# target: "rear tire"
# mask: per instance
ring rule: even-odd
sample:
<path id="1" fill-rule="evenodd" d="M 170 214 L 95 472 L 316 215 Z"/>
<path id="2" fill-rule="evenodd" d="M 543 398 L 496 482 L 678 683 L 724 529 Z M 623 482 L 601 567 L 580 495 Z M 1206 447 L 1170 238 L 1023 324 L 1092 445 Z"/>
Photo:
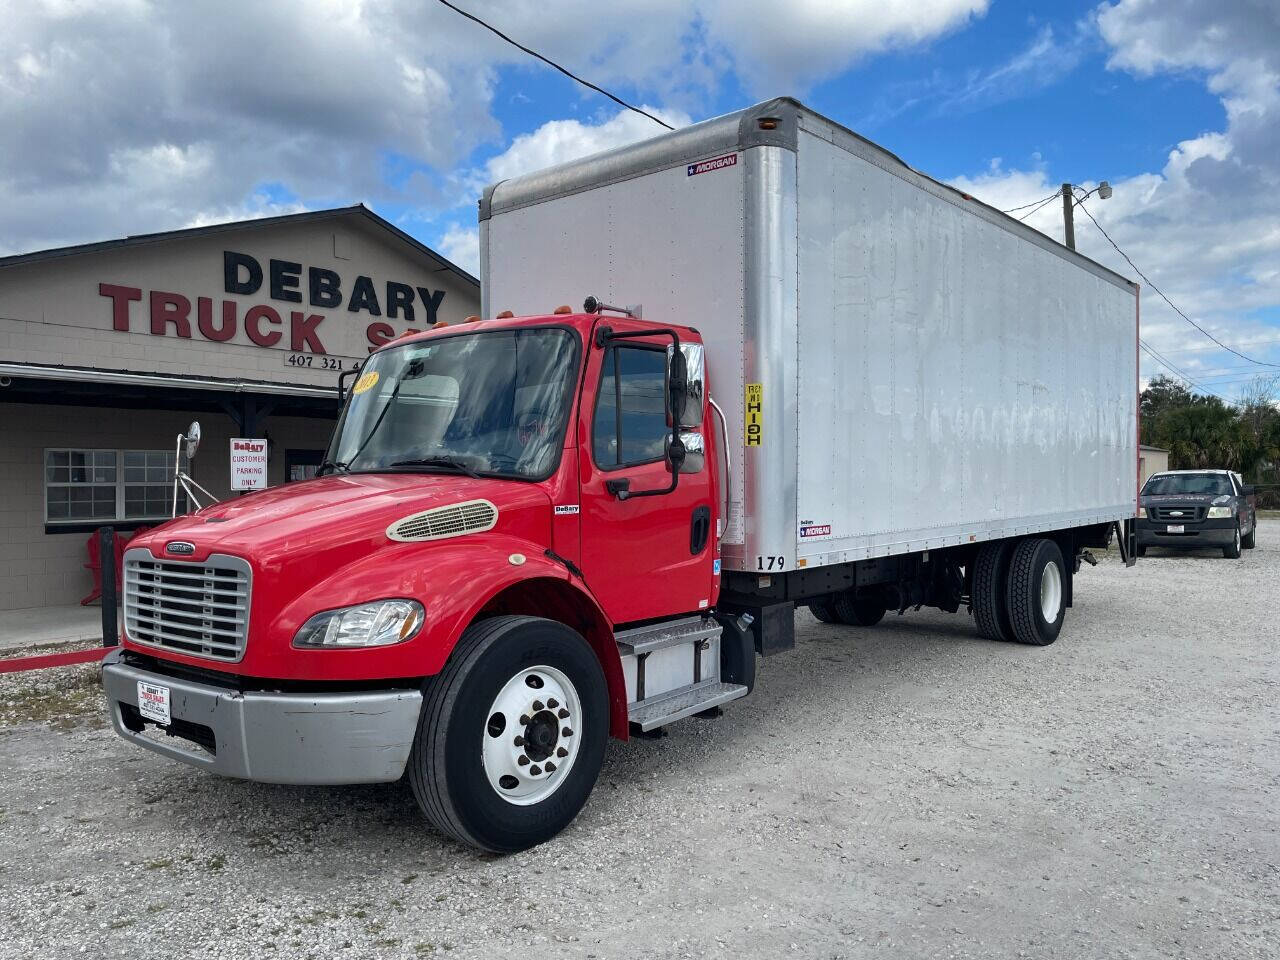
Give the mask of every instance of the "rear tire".
<path id="1" fill-rule="evenodd" d="M 523 850 L 552 838 L 574 819 L 590 795 L 601 768 L 608 732 L 608 691 L 602 668 L 593 650 L 579 634 L 559 622 L 526 616 L 501 616 L 473 624 L 464 633 L 441 673 L 429 680 L 409 765 L 410 784 L 422 811 L 437 830 L 464 843 L 501 854 Z M 533 704 L 549 690 L 558 692 L 565 702 Z M 516 754 L 523 754 L 525 763 L 516 764 Z M 517 736 L 529 739 L 520 747 Z M 558 767 L 544 769 L 549 761 Z"/>
<path id="2" fill-rule="evenodd" d="M 988 639 L 1000 641 L 1012 641 L 1014 637 L 1008 609 L 1008 573 L 1011 557 L 1016 544 L 1009 541 L 994 541 L 982 545 L 976 554 L 971 582 L 971 601 L 976 625 L 980 634 Z"/>
<path id="3" fill-rule="evenodd" d="M 809 609 L 816 619 L 824 623 L 833 623 L 838 622 L 836 615 L 829 601 L 824 600 L 822 601 L 811 601 L 809 604 Z"/>
<path id="4" fill-rule="evenodd" d="M 1228 559 L 1237 559 L 1241 557 L 1242 538 L 1239 525 L 1234 530 L 1234 538 L 1233 543 L 1222 548 L 1224 557 Z"/>
<path id="5" fill-rule="evenodd" d="M 1015 641 L 1025 644 L 1043 646 L 1053 643 L 1059 635 L 1066 613 L 1065 598 L 1066 570 L 1061 551 L 1053 540 L 1035 538 L 1021 541 L 1014 549 L 1010 562 L 1007 594 L 1009 615 Z"/>
<path id="6" fill-rule="evenodd" d="M 846 591 L 835 595 L 831 603 L 831 608 L 838 622 L 846 625 L 867 627 L 874 626 L 882 620 L 886 612 L 883 603 L 876 600 L 858 599 L 852 591 Z"/>

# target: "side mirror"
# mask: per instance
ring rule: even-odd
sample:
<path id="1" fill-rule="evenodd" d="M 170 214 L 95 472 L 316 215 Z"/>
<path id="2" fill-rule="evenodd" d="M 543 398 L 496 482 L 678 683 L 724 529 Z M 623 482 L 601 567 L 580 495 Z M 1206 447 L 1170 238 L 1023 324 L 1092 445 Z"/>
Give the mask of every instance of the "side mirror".
<path id="1" fill-rule="evenodd" d="M 677 435 L 667 439 L 665 447 L 665 458 L 669 469 L 672 474 L 678 474 L 686 461 L 687 453 L 685 445 L 681 437 Z"/>
<path id="2" fill-rule="evenodd" d="M 699 427 L 703 421 L 705 380 L 705 353 L 703 344 L 685 342 L 680 342 L 680 350 L 684 363 L 684 403 L 679 420 L 679 426 L 690 429 Z M 670 358 L 675 351 L 670 346 L 667 351 Z"/>
<path id="3" fill-rule="evenodd" d="M 680 432 L 679 441 L 683 449 L 683 455 L 678 469 L 681 474 L 696 474 L 702 471 L 705 463 L 705 446 L 702 434 L 696 431 Z M 668 452 L 668 460 L 670 463 L 670 457 Z"/>
<path id="4" fill-rule="evenodd" d="M 184 436 L 185 446 L 185 454 L 188 460 L 194 458 L 201 442 L 201 428 L 198 421 L 193 421 L 189 426 Z"/>
<path id="5" fill-rule="evenodd" d="M 688 375 L 687 366 L 683 352 L 668 349 L 668 371 L 667 400 L 669 420 L 673 427 L 680 427 L 688 398 Z"/>

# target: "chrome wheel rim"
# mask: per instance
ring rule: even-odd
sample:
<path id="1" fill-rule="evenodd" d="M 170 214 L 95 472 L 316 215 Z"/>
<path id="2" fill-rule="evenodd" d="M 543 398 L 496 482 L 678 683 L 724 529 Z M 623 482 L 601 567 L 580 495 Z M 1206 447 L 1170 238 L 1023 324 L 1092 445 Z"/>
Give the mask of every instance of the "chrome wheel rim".
<path id="1" fill-rule="evenodd" d="M 565 781 L 579 752 L 582 715 L 581 701 L 573 684 L 563 672 L 553 667 L 540 665 L 519 671 L 506 682 L 493 701 L 485 717 L 485 726 L 481 732 L 483 765 L 486 776 L 495 793 L 513 805 L 533 805 L 550 797 Z"/>
<path id="2" fill-rule="evenodd" d="M 1061 607 L 1062 597 L 1062 577 L 1058 565 L 1051 561 L 1044 568 L 1041 576 L 1040 591 L 1041 612 L 1046 622 L 1052 623 L 1056 621 Z"/>

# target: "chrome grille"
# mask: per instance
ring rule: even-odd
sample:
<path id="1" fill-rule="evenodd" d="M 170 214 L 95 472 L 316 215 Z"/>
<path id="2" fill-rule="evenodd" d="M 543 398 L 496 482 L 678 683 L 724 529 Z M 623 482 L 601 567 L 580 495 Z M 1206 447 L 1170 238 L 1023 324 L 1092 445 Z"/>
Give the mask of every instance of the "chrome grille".
<path id="1" fill-rule="evenodd" d="M 241 558 L 214 554 L 201 563 L 157 560 L 146 549 L 138 549 L 125 552 L 123 578 L 125 628 L 129 638 L 137 643 L 224 661 L 239 661 L 243 655 L 248 631 L 251 584 L 250 565 Z"/>
<path id="2" fill-rule="evenodd" d="M 1205 506 L 1169 506 L 1151 507 L 1148 512 L 1150 519 L 1163 522 L 1180 523 L 1199 522 L 1204 519 L 1207 512 Z"/>

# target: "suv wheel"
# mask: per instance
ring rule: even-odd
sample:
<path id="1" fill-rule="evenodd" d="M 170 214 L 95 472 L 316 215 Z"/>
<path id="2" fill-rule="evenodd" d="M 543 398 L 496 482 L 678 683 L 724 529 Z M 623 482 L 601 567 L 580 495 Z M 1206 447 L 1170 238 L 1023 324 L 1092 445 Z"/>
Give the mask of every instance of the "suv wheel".
<path id="1" fill-rule="evenodd" d="M 1242 541 L 1242 537 L 1239 524 L 1238 522 L 1234 532 L 1233 542 L 1229 545 L 1222 547 L 1224 557 L 1230 559 L 1237 559 L 1241 557 Z"/>

